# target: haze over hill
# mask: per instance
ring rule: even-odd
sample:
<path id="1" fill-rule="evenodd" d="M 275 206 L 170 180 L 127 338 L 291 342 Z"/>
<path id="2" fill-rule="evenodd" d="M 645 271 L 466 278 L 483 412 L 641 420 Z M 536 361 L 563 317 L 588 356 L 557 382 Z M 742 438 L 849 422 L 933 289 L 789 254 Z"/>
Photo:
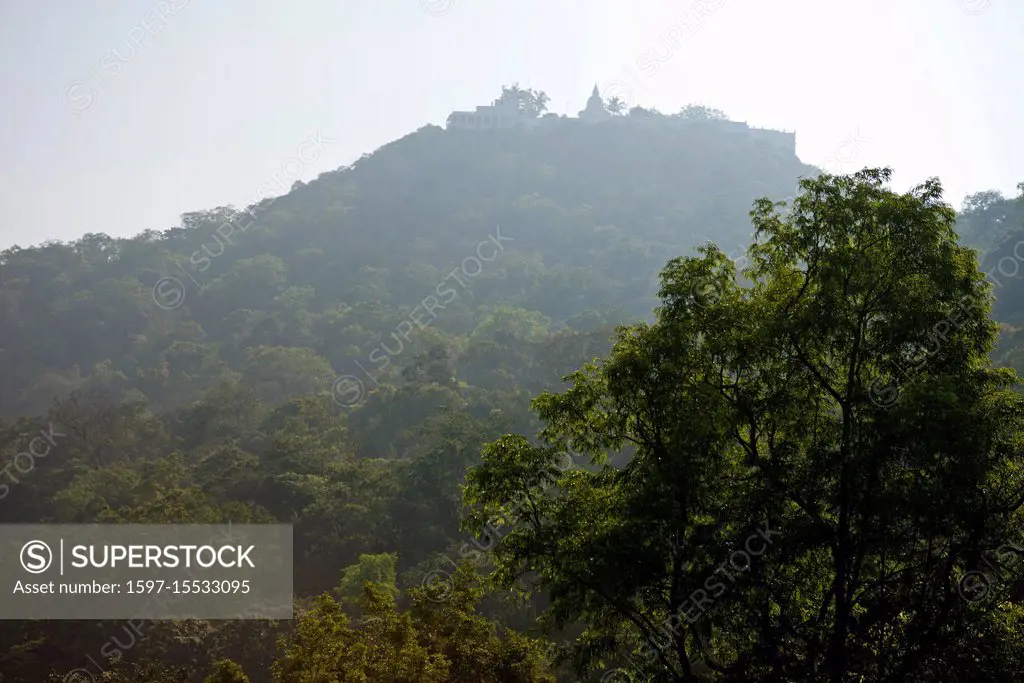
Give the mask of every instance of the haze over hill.
<path id="1" fill-rule="evenodd" d="M 667 254 L 687 253 L 712 239 L 740 260 L 751 238 L 748 213 L 755 198 L 793 196 L 798 177 L 814 172 L 783 146 L 722 122 L 634 114 L 593 125 L 561 118 L 542 128 L 480 131 L 427 127 L 385 146 L 346 169 L 327 174 L 282 196 L 239 210 L 223 208 L 185 215 L 182 228 L 121 240 L 94 234 L 70 245 L 7 252 L 3 266 L 5 299 L 2 378 L 4 386 L 21 388 L 0 395 L 0 411 L 32 414 L 45 410 L 57 382 L 76 388 L 97 364 L 125 377 L 122 389 L 140 388 L 176 340 L 231 345 L 239 362 L 246 346 L 309 346 L 339 374 L 353 374 L 373 347 L 369 340 L 388 335 L 400 312 L 424 299 L 453 267 L 469 268 L 452 309 L 437 317 L 436 329 L 466 333 L 470 312 L 511 305 L 546 316 L 554 330 L 570 321 L 584 328 L 647 316 L 656 302 L 656 275 Z M 372 300 L 385 316 L 354 339 L 326 330 L 324 313 Z M 314 317 L 273 332 L 258 321 L 276 307 L 307 309 Z M 472 259 L 478 244 L 501 231 L 494 263 L 460 266 L 459 253 Z M 222 327 L 233 311 L 245 311 L 246 320 Z M 198 325 L 183 338 L 183 322 Z M 116 297 L 97 308 L 95 297 Z"/>
<path id="2" fill-rule="evenodd" d="M 542 595 L 526 611 L 496 602 L 497 592 L 473 612 L 485 556 L 461 539 L 458 487 L 480 461 L 480 444 L 511 432 L 536 435 L 555 416 L 540 402 L 542 422 L 530 411 L 530 397 L 566 386 L 558 378 L 609 351 L 614 326 L 644 318 L 654 324 L 620 331 L 606 381 L 631 376 L 630 334 L 668 334 L 666 350 L 644 350 L 652 363 L 687 338 L 687 307 L 721 307 L 734 296 L 721 288 L 753 260 L 751 216 L 764 235 L 782 230 L 758 202 L 771 196 L 819 218 L 793 218 L 805 233 L 848 210 L 818 208 L 822 200 L 852 202 L 862 192 L 876 193 L 863 207 L 890 204 L 943 212 L 928 188 L 900 200 L 878 193 L 882 175 L 812 180 L 819 172 L 795 157 L 791 136 L 730 123 L 720 111 L 694 106 L 669 116 L 593 95 L 580 117 L 537 117 L 544 93 L 512 85 L 502 89 L 494 106 L 452 115 L 447 130 L 428 125 L 343 168 L 241 210 L 224 207 L 184 215 L 181 227 L 123 240 L 93 233 L 71 243 L 3 251 L 0 289 L 0 417 L 4 441 L 4 471 L 15 475 L 3 492 L 0 522 L 268 522 L 288 519 L 294 524 L 297 607 L 306 614 L 303 628 L 322 628 L 341 605 L 385 623 L 405 609 L 419 640 L 448 661 L 444 681 L 464 680 L 459 667 L 481 668 L 453 652 L 450 629 L 476 622 L 490 681 L 575 680 L 572 666 L 553 657 L 549 643 L 495 628 L 531 629 Z M 152 649 L 109 667 L 120 682 L 200 680 L 265 681 L 304 680 L 306 650 L 283 622 L 252 633 L 240 622 L 197 622 L 216 639 L 196 666 L 185 666 L 175 648 L 189 622 L 170 622 L 152 635 Z M 0 658 L 19 681 L 76 668 L 82 650 L 102 650 L 112 622 L 84 640 L 42 623 L 0 622 L 4 642 L 24 643 L 30 654 Z M 1013 201 L 988 192 L 972 196 L 962 217 L 964 239 L 1001 265 L 1021 223 L 1024 192 Z M 621 443 L 611 450 L 610 470 L 578 456 L 569 461 L 599 478 L 646 455 Z M 602 614 L 566 605 L 577 617 L 549 632 L 550 641 L 586 648 L 573 632 Z M 916 237 L 883 250 L 889 272 L 933 238 Z M 53 446 L 25 469 L 20 450 L 34 431 L 52 435 Z M 653 280 L 669 255 L 690 254 L 710 240 L 723 250 L 663 270 L 660 293 Z M 395 633 L 364 624 L 343 638 L 366 641 L 374 653 Z M 656 522 L 640 514 L 623 519 L 643 537 Z M 356 659 L 344 665 L 387 681 L 378 665 Z M 738 382 L 752 344 L 748 339 L 728 374 Z M 999 354 L 1016 365 L 1024 358 L 1010 335 Z M 401 649 L 382 656 L 381 667 L 421 656 Z M 908 293 L 896 321 L 925 304 Z M 706 323 L 716 328 L 739 313 L 723 308 Z M 991 672 L 1009 672 L 1017 665 L 998 658 L 985 665 Z M 871 410 L 888 410 L 892 403 L 877 403 L 876 379 L 871 385 Z M 499 464 L 492 449 L 479 476 Z M 280 635 L 286 655 L 266 649 Z M 340 590 L 341 602 L 316 594 Z M 708 358 L 738 353 L 723 346 Z"/>
<path id="3" fill-rule="evenodd" d="M 442 126 L 450 111 L 488 102 L 497 83 L 519 83 L 549 92 L 551 110 L 574 115 L 595 83 L 637 105 L 673 112 L 691 101 L 711 104 L 752 125 L 799 130 L 797 155 L 806 162 L 847 173 L 865 166 L 892 166 L 903 189 L 931 174 L 941 177 L 955 206 L 970 192 L 994 188 L 1009 196 L 1022 174 L 1023 143 L 1016 66 L 1024 61 L 1022 5 L 1012 0 L 792 0 L 779 6 L 750 0 L 646 1 L 642 12 L 624 0 L 525 0 L 516 4 L 439 0 L 390 2 L 374 5 L 346 0 L 310 0 L 288 7 L 269 0 L 168 1 L 168 13 L 154 0 L 111 0 L 102 9 L 73 3 L 54 14 L 39 3 L 12 1 L 0 5 L 0 87 L 16 104 L 0 114 L 0 248 L 103 232 L 118 237 L 173 227 L 181 214 L 219 205 L 245 206 L 306 138 L 319 130 L 335 142 L 297 174 L 305 182 L 429 123 Z M 847 141 L 871 140 L 853 154 Z"/>
<path id="4" fill-rule="evenodd" d="M 502 6 L 426 0 L 413 8 L 442 38 L 421 38 L 407 8 L 315 2 L 296 6 L 168 1 L 151 6 L 126 45 L 65 86 L 63 103 L 78 128 L 116 126 L 116 144 L 101 135 L 42 172 L 9 165 L 0 224 L 32 236 L 67 218 L 84 195 L 96 202 L 64 237 L 0 249 L 0 683 L 654 683 L 975 683 L 1018 683 L 1024 671 L 1024 319 L 1024 178 L 1012 67 L 1014 5 L 985 0 L 929 5 L 928 22 L 885 4 L 888 21 L 804 2 L 783 10 L 740 0 L 699 0 L 618 72 L 609 60 L 632 41 L 601 28 L 637 14 L 613 2 Z M 977 83 L 987 97 L 964 97 L 949 40 L 929 53 L 928 41 L 948 38 L 972 20 L 1002 59 Z M 365 74 L 348 91 L 314 94 L 339 52 L 356 62 L 385 97 L 367 99 Z M 338 25 L 345 7 L 363 30 L 388 17 L 395 55 L 366 59 L 382 42 Z M 3 6 L 0 36 L 25 42 L 11 27 L 42 20 L 31 6 Z M 163 82 L 140 82 L 143 63 L 185 54 Z M 943 75 L 940 90 L 907 86 L 916 63 Z M 27 121 L 47 79 L 14 73 L 32 87 L 16 120 Z M 836 24 L 871 47 L 836 55 Z M 64 543 L 91 543 L 85 566 L 64 563 Z M 132 126 L 156 126 L 182 114 L 143 149 Z M 547 63 L 552 85 L 509 76 Z M 169 553 L 195 549 L 195 566 L 164 563 Z M 997 113 L 982 127 L 963 124 L 985 106 Z M 31 134 L 0 150 L 23 159 Z M 907 53 L 875 47 L 902 33 Z M 184 161 L 179 175 L 162 175 L 168 155 Z M 479 19 L 502 20 L 500 35 L 481 32 Z M 152 109 L 164 90 L 181 111 Z M 97 151 L 85 176 L 71 159 Z M 855 83 L 867 88 L 850 104 L 839 99 Z M 955 107 L 939 108 L 939 91 L 956 92 Z M 183 202 L 204 208 L 161 219 Z M 276 63 L 275 39 L 295 53 Z M 56 52 L 24 71 L 51 69 Z M 580 95 L 557 107 L 563 89 Z M 688 79 L 669 77 L 684 62 Z"/>

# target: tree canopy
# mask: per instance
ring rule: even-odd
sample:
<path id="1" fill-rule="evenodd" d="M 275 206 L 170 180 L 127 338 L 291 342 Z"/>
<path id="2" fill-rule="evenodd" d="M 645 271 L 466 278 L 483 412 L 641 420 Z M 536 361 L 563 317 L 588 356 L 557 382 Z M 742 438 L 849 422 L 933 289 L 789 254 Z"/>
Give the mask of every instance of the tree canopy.
<path id="1" fill-rule="evenodd" d="M 547 445 L 535 446 L 524 436 L 506 436 L 485 448 L 483 463 L 469 474 L 468 502 L 477 506 L 467 528 L 478 533 L 490 518 L 516 525 L 497 550 L 496 582 L 509 589 L 525 578 L 552 598 L 545 616 L 555 625 L 587 624 L 573 651 L 582 671 L 626 650 L 652 680 L 697 681 L 707 671 L 717 680 L 927 681 L 1012 680 L 1024 669 L 1023 606 L 1010 602 L 1010 585 L 993 586 L 984 611 L 961 596 L 981 558 L 1020 533 L 1024 500 L 1023 412 L 1013 372 L 993 367 L 987 357 L 997 334 L 988 316 L 988 288 L 970 249 L 956 244 L 953 213 L 933 180 L 902 196 L 885 188 L 889 170 L 802 181 L 802 192 L 786 214 L 767 199 L 756 202 L 748 287 L 738 285 L 735 265 L 712 245 L 694 257 L 673 259 L 663 272 L 657 321 L 621 328 L 609 358 L 574 374 L 570 389 L 534 400 Z M 538 483 L 565 447 L 586 455 L 590 465 L 561 474 L 555 487 L 538 492 Z M 895 405 L 879 400 L 880 382 L 900 393 Z M 608 464 L 608 455 L 628 449 L 631 456 L 624 468 Z"/>
<path id="2" fill-rule="evenodd" d="M 430 125 L 261 205 L 189 211 L 176 226 L 123 239 L 102 234 L 0 251 L 0 523 L 292 524 L 296 621 L 182 621 L 130 622 L 0 621 L 0 681 L 80 683 L 71 674 L 114 683 L 241 683 L 373 681 L 572 683 L 579 681 L 1011 681 L 1021 672 L 1021 430 L 1015 369 L 1024 370 L 1024 302 L 1017 273 L 1024 234 L 1024 199 L 979 192 L 956 215 L 933 179 L 904 194 L 890 190 L 888 169 L 829 176 L 738 126 L 682 122 L 725 118 L 719 111 L 696 104 L 671 117 L 639 106 L 591 125 L 560 119 L 516 130 L 444 130 Z M 546 111 L 548 95 L 512 84 L 501 95 L 535 117 Z"/>

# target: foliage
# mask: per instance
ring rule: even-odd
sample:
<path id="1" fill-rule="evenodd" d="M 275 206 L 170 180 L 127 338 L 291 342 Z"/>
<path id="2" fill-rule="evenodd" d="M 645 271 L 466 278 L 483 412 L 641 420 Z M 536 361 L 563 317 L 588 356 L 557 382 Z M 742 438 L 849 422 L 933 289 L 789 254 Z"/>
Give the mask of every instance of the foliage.
<path id="1" fill-rule="evenodd" d="M 341 605 L 327 594 L 318 597 L 310 611 L 300 618 L 295 635 L 281 641 L 284 656 L 274 664 L 275 680 L 285 683 L 326 683 L 330 681 L 391 681 L 395 683 L 463 683 L 469 681 L 484 683 L 554 683 L 554 678 L 545 672 L 546 646 L 512 631 L 499 636 L 492 623 L 474 614 L 474 608 L 482 593 L 469 573 L 459 572 L 452 595 L 442 603 L 432 602 L 422 589 L 414 589 L 411 594 L 412 608 L 405 612 L 398 612 L 390 591 L 371 582 L 366 582 L 361 605 L 363 616 L 359 629 L 353 628 Z"/>
<path id="2" fill-rule="evenodd" d="M 1021 527 L 1024 484 L 1024 406 L 1013 391 L 1014 373 L 991 367 L 987 358 L 996 334 L 988 314 L 988 287 L 970 250 L 956 244 L 953 213 L 933 180 L 902 196 L 884 188 L 890 171 L 868 170 L 851 177 L 824 176 L 801 182 L 802 192 L 785 216 L 767 199 L 755 204 L 749 288 L 737 285 L 735 265 L 712 245 L 696 257 L 673 259 L 663 273 L 658 320 L 622 328 L 609 359 L 574 375 L 571 389 L 535 400 L 549 447 L 533 446 L 522 436 L 506 436 L 485 448 L 483 464 L 470 473 L 467 502 L 476 506 L 466 529 L 479 533 L 491 518 L 516 525 L 496 551 L 496 583 L 512 588 L 525 578 L 552 598 L 544 617 L 553 625 L 586 624 L 572 654 L 581 672 L 630 649 L 646 673 L 675 681 L 696 680 L 699 660 L 712 680 L 893 681 L 1013 680 L 1024 664 L 1024 642 L 1011 629 L 1024 615 L 1003 584 L 992 591 L 1002 614 L 979 609 L 958 595 L 963 576 Z M 591 466 L 560 474 L 554 487 L 538 487 L 566 446 L 590 457 Z M 879 403 L 898 367 L 915 370 L 894 406 Z M 608 465 L 607 456 L 628 447 L 633 455 L 622 468 Z M 970 632 L 993 645 L 982 653 Z"/>
<path id="3" fill-rule="evenodd" d="M 501 104 L 511 102 L 515 102 L 520 111 L 534 118 L 539 117 L 547 111 L 547 105 L 550 101 L 549 96 L 543 91 L 536 91 L 532 89 L 521 89 L 518 83 L 513 83 L 512 86 L 503 86 L 501 95 L 495 102 Z"/>
<path id="4" fill-rule="evenodd" d="M 720 110 L 703 105 L 695 104 L 691 104 L 683 107 L 675 116 L 684 120 L 705 121 L 724 121 L 729 119 L 725 113 Z"/>
<path id="5" fill-rule="evenodd" d="M 178 226 L 121 239 L 99 234 L 0 252 L 0 504 L 0 523 L 292 523 L 297 622 L 192 620 L 148 623 L 143 646 L 101 658 L 125 622 L 0 622 L 0 681 L 70 680 L 67 672 L 99 663 L 96 680 L 166 682 L 305 680 L 575 681 L 569 665 L 585 671 L 616 663 L 664 680 L 668 667 L 725 680 L 873 679 L 955 680 L 969 669 L 994 681 L 1019 667 L 1021 615 L 1013 575 L 991 590 L 990 604 L 948 603 L 948 587 L 1020 519 L 996 501 L 1020 483 L 1013 376 L 988 367 L 985 358 L 1022 368 L 1019 280 L 1002 276 L 993 312 L 1003 326 L 998 348 L 972 255 L 954 244 L 951 214 L 932 183 L 907 196 L 883 189 L 884 172 L 810 181 L 788 217 L 760 197 L 789 197 L 796 178 L 817 170 L 725 125 L 680 125 L 680 119 L 722 119 L 719 111 L 693 105 L 674 117 L 637 107 L 607 123 L 485 131 L 422 129 L 271 201 L 186 213 Z M 956 220 L 970 246 L 992 244 L 984 262 L 1008 265 L 1019 237 L 1019 201 L 979 195 Z M 767 521 L 771 545 L 722 593 L 707 577 Z M 659 628 L 697 587 L 714 596 L 713 606 L 679 636 Z M 533 117 L 547 111 L 548 95 L 512 84 L 500 96 Z M 751 204 L 759 241 L 742 284 L 734 261 L 750 244 Z M 887 387 L 896 363 L 903 386 Z"/>
<path id="6" fill-rule="evenodd" d="M 958 218 L 957 229 L 963 242 L 985 254 L 1009 241 L 1011 236 L 1024 230 L 1024 181 L 1018 185 L 1019 195 L 1014 199 L 1008 199 L 999 192 L 992 190 L 971 194 L 964 199 L 961 212 Z"/>
<path id="7" fill-rule="evenodd" d="M 204 680 L 204 683 L 250 683 L 250 679 L 245 674 L 240 665 L 230 660 L 220 660 L 214 663 L 214 668 L 213 673 Z"/>

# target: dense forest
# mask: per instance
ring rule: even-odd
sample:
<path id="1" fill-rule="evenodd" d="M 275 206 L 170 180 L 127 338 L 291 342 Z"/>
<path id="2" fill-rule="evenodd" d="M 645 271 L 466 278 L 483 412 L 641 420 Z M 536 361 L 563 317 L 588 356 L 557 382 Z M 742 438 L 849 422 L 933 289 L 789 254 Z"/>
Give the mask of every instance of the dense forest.
<path id="1" fill-rule="evenodd" d="M 833 177 L 762 141 L 725 130 L 720 112 L 696 105 L 670 116 L 610 102 L 611 120 L 594 126 L 563 118 L 534 129 L 463 131 L 428 126 L 260 205 L 185 213 L 179 226 L 123 239 L 97 234 L 0 252 L 0 523 L 286 523 L 294 525 L 294 621 L 0 621 L 0 682 L 208 683 L 698 681 L 1019 681 L 1024 669 L 1024 415 L 1016 373 L 1024 371 L 1024 198 L 979 191 L 956 213 L 934 178 L 902 194 L 891 189 L 888 168 Z M 540 117 L 544 93 L 504 88 Z M 48 446 L 24 458 L 42 431 Z"/>

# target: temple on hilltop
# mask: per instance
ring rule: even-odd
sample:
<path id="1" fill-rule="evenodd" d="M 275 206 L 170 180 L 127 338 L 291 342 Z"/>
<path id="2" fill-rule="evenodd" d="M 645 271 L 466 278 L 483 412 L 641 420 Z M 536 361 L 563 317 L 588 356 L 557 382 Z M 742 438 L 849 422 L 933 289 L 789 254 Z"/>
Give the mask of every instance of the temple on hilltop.
<path id="1" fill-rule="evenodd" d="M 477 106 L 475 112 L 461 111 L 455 111 L 450 114 L 447 120 L 446 128 L 451 129 L 455 128 L 476 130 L 513 128 L 521 126 L 531 126 L 537 123 L 537 119 L 519 110 L 518 102 L 512 101 L 500 102 L 495 99 L 489 106 Z"/>
<path id="2" fill-rule="evenodd" d="M 493 100 L 491 105 L 475 107 L 475 111 L 454 111 L 447 118 L 446 126 L 447 130 L 479 130 L 546 127 L 552 125 L 569 124 L 573 122 L 594 123 L 613 121 L 621 125 L 640 126 L 705 126 L 721 133 L 749 138 L 787 154 L 796 154 L 795 132 L 755 128 L 744 122 L 721 120 L 696 121 L 673 116 L 615 116 L 608 111 L 596 83 L 584 109 L 578 112 L 578 118 L 562 116 L 550 113 L 543 117 L 534 117 L 520 110 L 518 102 Z"/>
<path id="3" fill-rule="evenodd" d="M 595 122 L 606 121 L 613 115 L 606 109 L 605 104 L 600 94 L 597 84 L 595 84 L 591 95 L 586 104 L 585 108 L 578 112 L 579 119 L 588 122 Z"/>
<path id="4" fill-rule="evenodd" d="M 465 129 L 472 130 L 505 129 L 520 127 L 534 127 L 553 119 L 565 119 L 550 113 L 547 117 L 537 118 L 519 110 L 518 103 L 514 101 L 501 102 L 495 99 L 490 105 L 476 107 L 474 111 L 454 111 L 447 117 L 446 129 Z M 612 116 L 606 109 L 596 83 L 584 109 L 579 112 L 579 120 L 590 122 L 606 121 Z"/>

